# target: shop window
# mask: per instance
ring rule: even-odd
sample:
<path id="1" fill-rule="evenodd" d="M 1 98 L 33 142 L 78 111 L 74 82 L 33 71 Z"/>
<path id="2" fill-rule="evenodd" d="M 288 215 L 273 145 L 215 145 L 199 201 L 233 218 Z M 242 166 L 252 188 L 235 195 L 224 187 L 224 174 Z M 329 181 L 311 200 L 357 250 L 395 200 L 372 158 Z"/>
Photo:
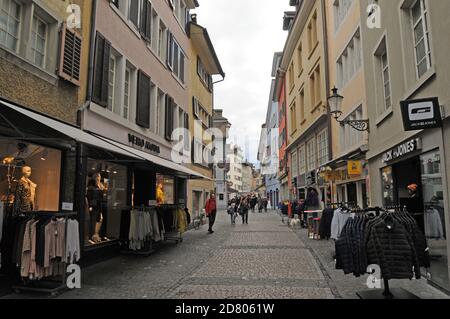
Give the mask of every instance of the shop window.
<path id="1" fill-rule="evenodd" d="M 116 164 L 88 159 L 88 167 L 86 197 L 86 203 L 88 204 L 87 215 L 85 215 L 85 228 L 84 232 L 85 238 L 85 245 L 90 246 L 99 244 L 120 238 L 121 211 L 127 208 L 127 167 Z"/>
<path id="2" fill-rule="evenodd" d="M 8 140 L 10 141 L 3 141 L 0 145 L 0 200 L 5 203 L 6 208 L 12 210 L 13 214 L 17 214 L 35 211 L 59 211 L 61 171 L 61 151 L 54 149 L 32 144 Z"/>
<path id="3" fill-rule="evenodd" d="M 174 204 L 175 202 L 174 189 L 175 182 L 173 177 L 157 174 L 156 181 L 157 181 L 156 190 L 156 197 L 157 203 L 158 205 L 167 204 Z"/>
<path id="4" fill-rule="evenodd" d="M 382 172 L 382 191 L 383 205 L 386 206 L 391 206 L 395 204 L 394 193 L 394 187 L 393 170 L 391 166 L 388 167 L 384 168 L 383 168 L 381 174 Z"/>

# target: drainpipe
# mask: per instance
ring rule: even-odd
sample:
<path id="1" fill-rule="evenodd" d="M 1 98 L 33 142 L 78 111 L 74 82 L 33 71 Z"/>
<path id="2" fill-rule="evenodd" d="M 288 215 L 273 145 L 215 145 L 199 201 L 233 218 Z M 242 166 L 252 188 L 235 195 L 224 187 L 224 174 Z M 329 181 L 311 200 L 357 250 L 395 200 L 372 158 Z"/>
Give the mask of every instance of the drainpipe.
<path id="1" fill-rule="evenodd" d="M 92 99 L 92 90 L 93 76 L 94 64 L 95 56 L 94 58 L 95 49 L 96 27 L 97 0 L 92 0 L 92 8 L 91 25 L 90 44 L 89 53 L 88 70 L 87 93 L 86 100 L 82 107 L 77 111 L 77 124 L 83 129 L 82 115 L 85 111 L 85 110 L 89 108 L 90 102 Z"/>

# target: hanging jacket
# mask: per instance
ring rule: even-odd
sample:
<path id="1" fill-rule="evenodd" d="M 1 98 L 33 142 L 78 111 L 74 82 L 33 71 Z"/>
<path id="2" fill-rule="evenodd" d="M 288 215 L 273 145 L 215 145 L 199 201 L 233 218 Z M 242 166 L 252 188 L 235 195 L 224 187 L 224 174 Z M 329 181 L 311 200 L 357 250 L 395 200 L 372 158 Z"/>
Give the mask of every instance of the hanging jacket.
<path id="1" fill-rule="evenodd" d="M 380 266 L 383 279 L 412 279 L 415 275 L 418 280 L 420 277 L 420 268 L 412 238 L 405 227 L 394 218 L 388 217 L 371 227 L 368 235 L 367 250 L 368 264 L 375 264 Z"/>

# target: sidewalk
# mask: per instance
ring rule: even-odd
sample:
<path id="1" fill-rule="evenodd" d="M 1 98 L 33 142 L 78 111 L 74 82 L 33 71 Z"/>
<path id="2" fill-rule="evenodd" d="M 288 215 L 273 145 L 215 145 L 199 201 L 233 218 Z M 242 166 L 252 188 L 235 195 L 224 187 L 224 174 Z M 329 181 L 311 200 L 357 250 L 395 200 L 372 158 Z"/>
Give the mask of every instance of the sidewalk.
<path id="1" fill-rule="evenodd" d="M 335 269 L 335 263 L 333 256 L 335 249 L 333 240 L 313 240 L 308 238 L 306 229 L 302 229 L 294 231 L 305 244 L 319 263 L 322 270 L 333 292 L 338 298 L 347 299 L 358 299 L 356 292 L 369 290 L 366 284 L 367 276 L 357 278 L 352 275 L 345 275 L 343 271 Z M 393 280 L 389 281 L 391 288 L 403 288 L 423 299 L 450 299 L 450 296 L 435 288 L 427 283 L 426 279 L 423 278 L 419 280 Z"/>

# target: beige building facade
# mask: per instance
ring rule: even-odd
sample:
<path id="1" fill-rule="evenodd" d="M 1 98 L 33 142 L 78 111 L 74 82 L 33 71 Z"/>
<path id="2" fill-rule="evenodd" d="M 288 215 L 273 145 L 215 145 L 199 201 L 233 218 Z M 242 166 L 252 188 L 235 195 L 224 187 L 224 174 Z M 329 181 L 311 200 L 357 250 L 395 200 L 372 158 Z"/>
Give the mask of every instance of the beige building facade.
<path id="1" fill-rule="evenodd" d="M 370 170 L 370 186 L 372 197 L 372 204 L 376 206 L 397 205 L 405 205 L 409 196 L 406 186 L 417 183 L 421 202 L 415 217 L 427 236 L 432 263 L 429 280 L 438 286 L 449 289 L 448 247 L 449 213 L 449 187 L 448 172 L 450 167 L 449 152 L 450 129 L 448 116 L 450 112 L 450 66 L 448 62 L 449 42 L 442 40 L 448 37 L 449 21 L 447 16 L 450 9 L 449 1 L 413 0 L 380 1 L 381 29 L 369 29 L 364 20 L 361 24 L 368 116 L 370 120 L 369 150 L 367 154 Z M 424 130 L 406 131 L 404 127 L 401 109 L 401 101 L 410 101 L 437 97 L 441 106 L 444 129 L 437 128 Z M 361 16 L 365 16 L 366 7 L 372 1 L 361 1 Z M 433 215 L 438 223 L 430 228 L 429 219 Z"/>

